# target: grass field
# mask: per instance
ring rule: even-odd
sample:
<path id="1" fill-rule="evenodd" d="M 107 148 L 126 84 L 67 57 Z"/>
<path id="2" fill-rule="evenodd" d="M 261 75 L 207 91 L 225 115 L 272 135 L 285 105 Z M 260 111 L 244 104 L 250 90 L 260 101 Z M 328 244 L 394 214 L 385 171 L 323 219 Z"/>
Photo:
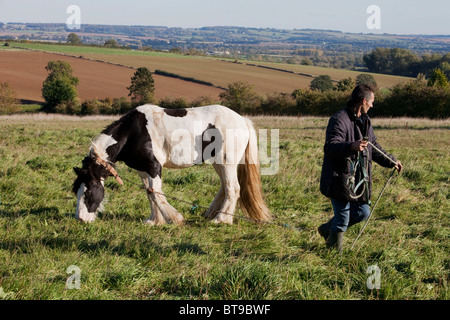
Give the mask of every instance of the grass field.
<path id="1" fill-rule="evenodd" d="M 0 294 L 5 299 L 332 299 L 449 299 L 449 230 L 450 120 L 436 121 L 421 119 L 374 119 L 375 132 L 381 145 L 405 164 L 404 172 L 395 178 L 385 192 L 368 226 L 353 251 L 348 250 L 362 225 L 353 226 L 345 235 L 345 248 L 342 258 L 327 249 L 315 228 L 331 217 L 331 204 L 318 191 L 326 118 L 252 117 L 258 128 L 280 129 L 280 170 L 275 176 L 262 176 L 266 201 L 276 218 L 273 224 L 261 226 L 237 218 L 234 225 L 215 225 L 203 219 L 199 211 L 191 212 L 191 206 L 171 201 L 188 220 L 184 226 L 149 227 L 141 222 L 150 215 L 149 203 L 143 191 L 129 182 L 120 187 L 112 179 L 106 182 L 108 201 L 105 212 L 92 224 L 84 224 L 74 219 L 76 199 L 70 190 L 75 176 L 72 167 L 80 165 L 92 139 L 115 118 L 109 117 L 82 118 L 53 115 L 0 116 Z M 218 189 L 219 180 L 211 167 L 204 165 L 177 171 L 163 170 L 164 193 L 189 201 L 198 200 L 200 205 L 208 206 Z M 67 268 L 76 265 L 81 272 L 81 289 L 66 289 Z M 379 290 L 369 290 L 366 283 L 370 275 L 365 271 L 373 264 L 381 269 L 381 286 Z M 374 165 L 374 197 L 376 197 L 391 171 Z M 119 162 L 118 171 L 124 177 L 138 182 L 138 176 Z"/>
<path id="2" fill-rule="evenodd" d="M 230 83 L 237 81 L 245 81 L 253 85 L 256 92 L 261 95 L 271 94 L 275 92 L 292 93 L 295 89 L 308 88 L 313 77 L 289 73 L 243 64 L 230 63 L 232 60 L 227 61 L 217 58 L 180 55 L 170 53 L 152 52 L 95 47 L 29 43 L 20 43 L 16 46 L 37 50 L 62 53 L 71 55 L 82 56 L 86 58 L 111 62 L 132 67 L 146 67 L 152 71 L 159 69 L 186 77 L 190 77 L 200 80 L 209 82 L 220 87 L 225 87 Z M 242 62 L 274 67 L 285 70 L 316 76 L 327 74 L 334 80 L 338 80 L 349 77 L 356 78 L 359 72 L 346 70 L 311 66 L 294 65 L 278 63 L 252 62 L 244 61 Z M 410 80 L 410 78 L 389 75 L 373 74 L 380 88 L 391 87 L 398 83 Z"/>

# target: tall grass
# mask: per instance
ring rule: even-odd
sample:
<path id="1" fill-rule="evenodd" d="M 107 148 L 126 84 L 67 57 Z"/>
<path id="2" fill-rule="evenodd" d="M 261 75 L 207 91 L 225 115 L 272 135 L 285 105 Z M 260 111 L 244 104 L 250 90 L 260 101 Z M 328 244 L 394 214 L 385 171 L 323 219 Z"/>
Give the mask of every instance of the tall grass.
<path id="1" fill-rule="evenodd" d="M 324 132 L 327 122 L 326 118 L 252 117 L 258 128 L 280 129 L 280 171 L 275 175 L 262 177 L 266 200 L 276 218 L 273 224 L 261 226 L 237 218 L 234 225 L 216 225 L 203 219 L 200 211 L 182 202 L 170 201 L 187 219 L 185 226 L 150 227 L 142 223 L 150 214 L 149 202 L 143 191 L 129 182 L 119 187 L 113 179 L 106 182 L 108 200 L 105 211 L 93 224 L 84 224 L 74 219 L 76 200 L 70 189 L 75 176 L 72 167 L 80 165 L 90 142 L 115 117 L 72 117 L 56 115 L 0 116 L 0 286 L 8 299 L 449 299 L 449 222 L 450 122 L 413 119 L 374 119 L 375 132 L 381 145 L 394 154 L 405 164 L 404 173 L 394 178 L 374 212 L 374 216 L 353 251 L 348 249 L 362 226 L 353 226 L 345 235 L 345 248 L 342 257 L 327 249 L 316 228 L 332 216 L 330 202 L 319 193 L 318 187 L 321 167 Z M 219 187 L 219 178 L 210 166 L 202 165 L 194 168 L 163 171 L 164 193 L 208 207 Z M 369 275 L 365 272 L 370 265 L 377 265 L 381 271 L 381 289 L 370 291 L 366 284 Z M 77 265 L 81 271 L 81 289 L 66 289 L 67 267 Z M 391 171 L 374 165 L 374 197 L 378 193 Z M 137 175 L 123 164 L 117 164 L 121 176 L 139 182 Z"/>

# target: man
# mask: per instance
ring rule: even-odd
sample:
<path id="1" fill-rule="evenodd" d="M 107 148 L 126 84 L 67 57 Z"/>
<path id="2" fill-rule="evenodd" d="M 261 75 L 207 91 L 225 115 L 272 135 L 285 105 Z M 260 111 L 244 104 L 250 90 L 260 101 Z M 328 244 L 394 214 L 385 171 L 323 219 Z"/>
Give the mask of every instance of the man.
<path id="1" fill-rule="evenodd" d="M 330 118 L 326 132 L 326 141 L 324 147 L 324 157 L 320 183 L 320 192 L 331 199 L 334 215 L 332 219 L 318 228 L 320 235 L 324 237 L 328 248 L 336 248 L 341 253 L 343 245 L 343 236 L 348 227 L 367 219 L 370 214 L 370 201 L 372 186 L 371 164 L 372 160 L 384 167 L 391 168 L 395 167 L 399 173 L 403 168 L 402 164 L 391 155 L 387 154 L 381 146 L 377 143 L 370 119 L 367 113 L 373 106 L 374 98 L 374 90 L 366 85 L 357 85 L 352 93 L 351 99 L 347 102 L 347 106 L 336 113 Z M 369 142 L 377 147 L 380 151 L 372 147 Z"/>

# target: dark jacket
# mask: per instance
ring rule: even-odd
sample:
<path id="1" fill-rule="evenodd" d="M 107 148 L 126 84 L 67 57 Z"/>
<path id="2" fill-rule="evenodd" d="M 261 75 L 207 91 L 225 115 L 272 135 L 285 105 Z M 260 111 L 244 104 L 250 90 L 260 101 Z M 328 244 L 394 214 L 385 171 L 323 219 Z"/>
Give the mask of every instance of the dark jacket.
<path id="1" fill-rule="evenodd" d="M 358 119 L 351 108 L 346 107 L 334 114 L 329 121 L 326 132 L 326 139 L 324 147 L 324 156 L 320 182 L 320 190 L 325 196 L 338 199 L 342 198 L 342 191 L 345 186 L 343 181 L 349 174 L 351 169 L 347 157 L 354 161 L 357 159 L 358 152 L 350 150 L 350 145 L 354 142 L 363 139 L 364 136 L 368 137 L 368 140 L 395 162 L 397 161 L 393 156 L 386 153 L 376 141 L 376 137 L 373 130 L 369 116 L 365 113 Z M 367 203 L 371 197 L 372 187 L 372 172 L 371 168 L 372 160 L 384 167 L 391 168 L 396 166 L 377 151 L 369 144 L 367 150 L 364 154 L 364 161 L 367 167 L 368 180 L 368 193 L 356 201 Z"/>

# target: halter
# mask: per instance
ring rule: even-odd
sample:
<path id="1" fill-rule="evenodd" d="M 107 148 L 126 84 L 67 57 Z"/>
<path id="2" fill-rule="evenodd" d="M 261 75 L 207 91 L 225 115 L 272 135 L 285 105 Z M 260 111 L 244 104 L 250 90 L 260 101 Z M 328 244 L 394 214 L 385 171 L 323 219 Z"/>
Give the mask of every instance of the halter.
<path id="1" fill-rule="evenodd" d="M 95 148 L 91 149 L 91 150 L 95 163 L 105 168 L 115 179 L 120 185 L 123 185 L 123 181 L 122 180 L 115 169 L 114 168 L 114 167 L 100 157 L 95 150 Z"/>

